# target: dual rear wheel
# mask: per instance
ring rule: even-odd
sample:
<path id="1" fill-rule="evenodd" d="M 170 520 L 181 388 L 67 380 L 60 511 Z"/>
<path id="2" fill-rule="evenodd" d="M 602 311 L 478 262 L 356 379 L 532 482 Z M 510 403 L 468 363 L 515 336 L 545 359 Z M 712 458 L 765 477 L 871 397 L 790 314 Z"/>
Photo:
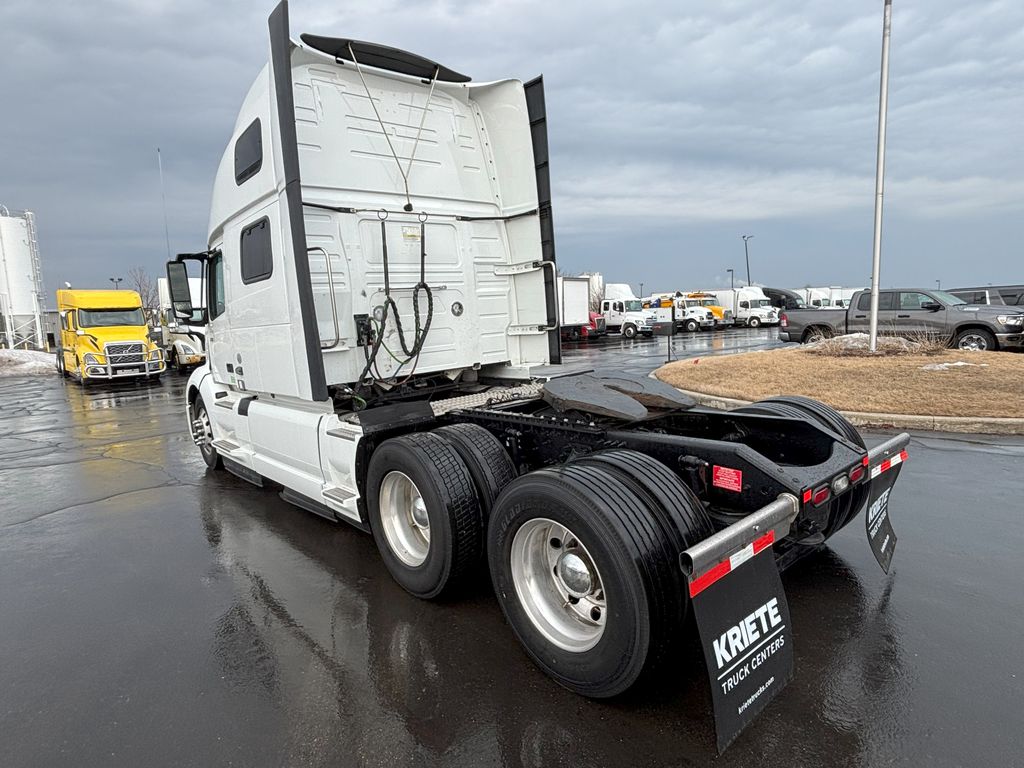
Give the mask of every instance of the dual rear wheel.
<path id="1" fill-rule="evenodd" d="M 680 550 L 711 534 L 712 527 L 701 503 L 672 471 L 650 458 L 628 450 L 606 451 L 516 477 L 513 464 L 498 439 L 479 426 L 463 424 L 390 439 L 375 449 L 368 471 L 367 498 L 371 529 L 386 566 L 399 584 L 419 598 L 446 596 L 478 572 L 485 558 L 498 601 L 512 629 L 532 659 L 549 675 L 573 691 L 592 697 L 609 697 L 623 692 L 666 661 L 689 611 L 686 585 L 676 562 Z"/>

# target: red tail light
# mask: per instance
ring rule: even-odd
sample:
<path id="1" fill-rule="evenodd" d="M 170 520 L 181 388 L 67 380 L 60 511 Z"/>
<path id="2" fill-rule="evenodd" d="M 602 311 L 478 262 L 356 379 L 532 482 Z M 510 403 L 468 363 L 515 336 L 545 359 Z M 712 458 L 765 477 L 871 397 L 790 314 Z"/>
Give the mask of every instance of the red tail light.
<path id="1" fill-rule="evenodd" d="M 857 466 L 852 469 L 849 473 L 849 478 L 851 485 L 856 483 L 862 479 L 865 473 L 865 468 L 862 466 Z"/>
<path id="2" fill-rule="evenodd" d="M 829 500 L 831 493 L 830 489 L 828 485 L 823 485 L 813 491 L 812 502 L 815 506 L 820 506 Z"/>
<path id="3" fill-rule="evenodd" d="M 783 312 L 780 316 L 780 327 L 788 327 L 788 319 L 787 315 Z"/>

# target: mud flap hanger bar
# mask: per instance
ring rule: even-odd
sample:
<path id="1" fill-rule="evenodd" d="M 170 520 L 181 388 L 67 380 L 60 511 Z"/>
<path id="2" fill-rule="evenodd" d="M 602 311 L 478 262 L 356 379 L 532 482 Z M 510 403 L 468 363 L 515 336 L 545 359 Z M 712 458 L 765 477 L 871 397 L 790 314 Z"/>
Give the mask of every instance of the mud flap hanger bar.
<path id="1" fill-rule="evenodd" d="M 753 549 L 754 543 L 770 535 L 769 543 L 779 541 L 788 534 L 792 522 L 800 511 L 800 503 L 796 496 L 784 492 L 774 501 L 735 523 L 680 553 L 680 567 L 689 579 L 695 574 L 707 574 L 716 566 L 749 547 Z M 691 588 L 699 582 L 699 578 L 691 582 Z"/>
<path id="2" fill-rule="evenodd" d="M 909 443 L 911 436 L 907 433 L 901 433 L 889 440 L 876 446 L 868 451 L 868 463 L 869 477 L 873 478 L 882 472 L 887 471 L 889 467 L 881 468 L 888 461 L 890 466 L 904 460 L 903 451 Z"/>

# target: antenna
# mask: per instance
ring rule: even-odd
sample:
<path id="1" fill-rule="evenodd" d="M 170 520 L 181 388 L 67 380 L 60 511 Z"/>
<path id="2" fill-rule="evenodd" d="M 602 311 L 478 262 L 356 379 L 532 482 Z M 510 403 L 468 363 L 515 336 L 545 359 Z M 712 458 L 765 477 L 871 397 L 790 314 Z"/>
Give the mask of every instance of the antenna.
<path id="1" fill-rule="evenodd" d="M 165 227 L 165 237 L 168 261 L 171 261 L 171 251 L 169 241 L 169 234 L 167 213 L 166 200 L 164 185 L 161 150 L 157 146 L 157 152 L 159 176 L 162 201 L 164 223 Z"/>

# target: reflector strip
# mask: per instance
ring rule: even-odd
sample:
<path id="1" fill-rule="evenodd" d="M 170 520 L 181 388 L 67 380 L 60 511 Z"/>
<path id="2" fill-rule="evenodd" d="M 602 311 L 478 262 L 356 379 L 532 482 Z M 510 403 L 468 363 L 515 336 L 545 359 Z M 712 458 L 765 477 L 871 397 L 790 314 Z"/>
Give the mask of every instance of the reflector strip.
<path id="1" fill-rule="evenodd" d="M 907 460 L 908 454 L 905 449 L 898 454 L 884 460 L 878 465 L 870 469 L 871 480 L 888 470 L 893 466 L 897 465 Z"/>
<path id="2" fill-rule="evenodd" d="M 803 503 L 805 504 L 810 502 L 812 497 L 812 493 L 813 493 L 811 489 L 806 489 L 803 494 Z"/>
<path id="3" fill-rule="evenodd" d="M 770 531 L 719 563 L 698 577 L 691 580 L 689 586 L 689 592 L 691 599 L 708 587 L 737 568 L 743 563 L 770 546 L 774 543 L 774 531 Z"/>

